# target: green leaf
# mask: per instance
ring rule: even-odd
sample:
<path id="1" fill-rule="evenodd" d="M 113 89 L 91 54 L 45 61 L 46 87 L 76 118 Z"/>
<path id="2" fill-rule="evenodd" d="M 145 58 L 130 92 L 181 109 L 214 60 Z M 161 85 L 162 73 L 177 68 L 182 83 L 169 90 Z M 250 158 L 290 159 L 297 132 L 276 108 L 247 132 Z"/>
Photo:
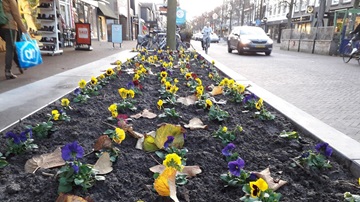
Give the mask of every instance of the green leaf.
<path id="1" fill-rule="evenodd" d="M 76 178 L 75 177 L 74 182 L 77 186 L 78 185 L 82 184 L 84 181 L 84 179 L 80 179 Z"/>
<path id="2" fill-rule="evenodd" d="M 165 154 L 163 152 L 159 151 L 155 151 L 155 153 L 159 158 L 164 159 L 165 159 Z"/>
<path id="3" fill-rule="evenodd" d="M 72 186 L 69 184 L 65 184 L 67 185 L 63 184 L 65 185 L 59 184 L 58 191 L 58 193 L 66 193 L 71 191 L 72 190 Z"/>
<path id="4" fill-rule="evenodd" d="M 184 139 L 183 135 L 185 132 L 185 130 L 179 125 L 168 124 L 164 124 L 159 128 L 157 129 L 155 139 L 155 143 L 158 148 L 163 148 L 168 136 L 173 136 L 174 138 L 174 142 L 170 145 L 177 148 L 182 148 L 184 144 Z"/>
<path id="5" fill-rule="evenodd" d="M 8 165 L 10 164 L 5 160 L 1 160 L 0 158 L 0 168 L 3 168 L 7 166 Z"/>

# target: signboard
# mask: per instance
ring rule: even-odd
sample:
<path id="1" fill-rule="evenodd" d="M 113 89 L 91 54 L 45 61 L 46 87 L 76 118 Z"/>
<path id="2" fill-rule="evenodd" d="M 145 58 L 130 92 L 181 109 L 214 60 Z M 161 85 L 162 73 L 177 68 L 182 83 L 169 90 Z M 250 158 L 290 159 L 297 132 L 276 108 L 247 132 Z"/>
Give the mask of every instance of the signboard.
<path id="1" fill-rule="evenodd" d="M 76 40 L 76 44 L 80 44 L 91 45 L 91 38 L 90 34 L 91 32 L 90 28 L 90 24 L 88 23 L 75 23 Z"/>
<path id="2" fill-rule="evenodd" d="M 186 20 L 186 11 L 182 9 L 178 8 L 177 7 L 176 16 L 176 24 L 185 24 Z"/>
<path id="3" fill-rule="evenodd" d="M 111 42 L 114 43 L 122 43 L 122 25 L 120 24 L 112 24 L 111 31 L 112 35 L 111 33 L 112 37 Z"/>

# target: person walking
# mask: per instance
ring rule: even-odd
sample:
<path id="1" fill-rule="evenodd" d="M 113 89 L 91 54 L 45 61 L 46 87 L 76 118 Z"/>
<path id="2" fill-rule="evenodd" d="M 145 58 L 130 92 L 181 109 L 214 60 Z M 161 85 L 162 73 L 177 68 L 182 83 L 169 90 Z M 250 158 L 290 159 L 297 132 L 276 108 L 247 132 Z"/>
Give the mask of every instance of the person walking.
<path id="1" fill-rule="evenodd" d="M 20 29 L 22 33 L 27 34 L 27 31 L 21 19 L 16 0 L 2 0 L 3 9 L 6 16 L 7 16 L 8 20 L 7 24 L 1 26 L 0 29 L 0 37 L 4 40 L 6 44 L 5 63 L 5 75 L 6 79 L 14 79 L 18 77 L 11 72 L 12 62 L 13 58 L 16 53 L 15 42 L 17 38 L 18 28 Z"/>

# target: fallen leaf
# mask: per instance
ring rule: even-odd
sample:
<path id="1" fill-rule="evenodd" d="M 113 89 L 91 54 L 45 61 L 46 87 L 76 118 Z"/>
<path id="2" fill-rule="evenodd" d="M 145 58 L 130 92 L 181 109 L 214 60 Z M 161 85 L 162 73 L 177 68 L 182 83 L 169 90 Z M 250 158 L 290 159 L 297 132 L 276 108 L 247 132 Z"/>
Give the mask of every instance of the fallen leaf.
<path id="1" fill-rule="evenodd" d="M 186 132 L 184 128 L 183 128 L 179 125 L 167 124 L 163 124 L 157 129 L 155 139 L 155 143 L 158 148 L 163 148 L 168 136 L 172 136 L 175 138 L 174 139 L 171 145 L 174 147 L 178 148 L 182 148 L 184 144 L 184 138 L 183 134 Z"/>
<path id="2" fill-rule="evenodd" d="M 273 189 L 271 190 L 275 191 L 287 183 L 287 181 L 281 180 L 274 180 L 273 177 L 271 177 L 270 169 L 268 168 L 267 168 L 260 172 L 253 172 L 256 176 L 263 179 L 268 183 L 269 189 Z"/>
<path id="3" fill-rule="evenodd" d="M 162 196 L 168 196 L 176 202 L 178 202 L 178 200 L 176 194 L 176 186 L 175 182 L 176 176 L 177 171 L 173 168 L 171 167 L 167 167 L 155 180 L 154 184 L 154 188 L 159 195 Z"/>
<path id="4" fill-rule="evenodd" d="M 94 170 L 95 169 L 99 171 L 99 174 L 105 174 L 109 173 L 113 170 L 112 166 L 112 162 L 110 160 L 110 154 L 108 152 L 104 152 L 97 161 L 94 166 Z"/>
<path id="5" fill-rule="evenodd" d="M 207 127 L 207 125 L 204 125 L 202 121 L 198 118 L 194 117 L 196 118 L 191 119 L 189 122 L 189 124 L 185 124 L 184 127 L 186 128 L 190 128 L 191 130 L 200 129 L 206 129 Z"/>
<path id="6" fill-rule="evenodd" d="M 154 139 L 156 134 L 156 132 L 154 131 L 150 131 L 152 132 L 147 133 L 140 138 L 139 137 L 136 145 L 136 148 L 139 149 L 143 150 L 144 149 L 143 147 L 146 135 L 147 136 L 153 136 Z"/>
<path id="7" fill-rule="evenodd" d="M 202 172 L 202 171 L 199 166 L 184 166 L 182 171 L 181 172 L 177 172 L 177 174 L 186 175 L 189 177 L 193 177 Z M 150 171 L 154 173 L 162 173 L 165 168 L 165 166 L 163 165 L 157 165 L 150 168 Z"/>
<path id="8" fill-rule="evenodd" d="M 138 132 L 134 131 L 132 127 L 130 127 L 125 130 L 127 132 L 133 137 L 137 139 L 144 137 L 144 135 Z"/>
<path id="9" fill-rule="evenodd" d="M 192 95 L 185 97 L 179 97 L 177 100 L 178 103 L 181 103 L 185 105 L 186 106 L 192 105 L 195 104 L 196 101 L 198 100 L 196 96 Z"/>
<path id="10" fill-rule="evenodd" d="M 109 64 L 112 65 L 118 65 L 116 64 L 120 63 L 122 62 L 120 60 L 116 60 L 115 62 Z"/>
<path id="11" fill-rule="evenodd" d="M 122 70 L 128 74 L 135 74 L 135 70 L 131 68 L 126 69 Z"/>
<path id="12" fill-rule="evenodd" d="M 32 173 L 36 171 L 37 169 L 42 168 L 46 169 L 51 168 L 57 167 L 65 165 L 65 162 L 62 157 L 61 153 L 61 149 L 60 147 L 56 149 L 55 148 L 54 152 L 40 155 L 41 156 L 35 156 L 27 161 L 25 165 L 25 172 L 30 173 Z"/>
<path id="13" fill-rule="evenodd" d="M 101 135 L 96 141 L 94 145 L 94 151 L 99 151 L 103 149 L 108 149 L 112 148 L 112 142 L 110 138 L 109 139 L 108 135 Z"/>
<path id="14" fill-rule="evenodd" d="M 219 95 L 223 93 L 223 88 L 220 86 L 215 86 L 212 90 L 212 92 L 210 94 L 214 96 Z"/>
<path id="15" fill-rule="evenodd" d="M 86 199 L 83 198 L 79 196 L 68 194 L 66 194 L 60 193 L 58 199 L 57 197 L 56 202 L 88 202 L 93 201 L 93 200 L 87 197 L 86 198 Z"/>
<path id="16" fill-rule="evenodd" d="M 225 105 L 227 101 L 222 99 L 218 100 L 220 101 L 215 101 L 217 100 L 213 97 L 208 98 L 214 103 L 217 104 Z"/>
<path id="17" fill-rule="evenodd" d="M 129 116 L 132 118 L 138 119 L 142 117 L 150 119 L 153 119 L 157 117 L 157 115 L 153 113 L 146 109 L 143 110 L 143 111 L 137 114 Z"/>

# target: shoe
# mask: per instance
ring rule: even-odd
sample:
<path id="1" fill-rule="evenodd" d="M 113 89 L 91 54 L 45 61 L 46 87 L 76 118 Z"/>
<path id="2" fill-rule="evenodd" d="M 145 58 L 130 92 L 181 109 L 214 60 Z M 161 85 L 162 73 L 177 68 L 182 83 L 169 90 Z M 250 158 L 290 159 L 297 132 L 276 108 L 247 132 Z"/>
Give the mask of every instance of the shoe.
<path id="1" fill-rule="evenodd" d="M 16 74 L 15 76 L 11 71 L 5 71 L 5 76 L 7 80 L 12 79 L 13 79 L 17 78 Z"/>
<path id="2" fill-rule="evenodd" d="M 353 48 L 353 49 L 350 55 L 355 54 L 353 53 L 357 52 L 357 48 Z"/>
<path id="3" fill-rule="evenodd" d="M 24 72 L 22 68 L 20 67 L 18 67 L 20 73 L 23 74 Z"/>

